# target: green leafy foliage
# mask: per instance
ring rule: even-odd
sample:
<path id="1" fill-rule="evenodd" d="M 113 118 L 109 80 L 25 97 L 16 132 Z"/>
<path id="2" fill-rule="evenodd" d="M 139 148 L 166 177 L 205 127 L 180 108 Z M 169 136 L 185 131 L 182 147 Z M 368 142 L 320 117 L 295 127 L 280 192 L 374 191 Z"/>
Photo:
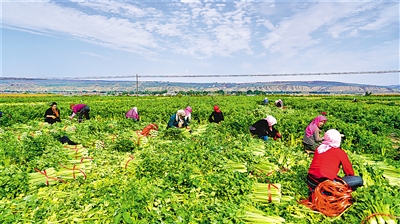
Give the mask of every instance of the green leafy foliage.
<path id="1" fill-rule="evenodd" d="M 400 214 L 399 187 L 390 183 L 383 167 L 368 162 L 363 156 L 368 156 L 369 160 L 382 162 L 387 167 L 400 167 L 400 162 L 394 159 L 399 153 L 393 142 L 400 132 L 399 97 L 382 97 L 376 96 L 358 97 L 358 102 L 354 103 L 351 96 L 333 97 L 312 97 L 268 96 L 270 100 L 281 98 L 285 101 L 285 109 L 277 108 L 272 105 L 259 105 L 265 96 L 184 96 L 178 97 L 143 97 L 137 98 L 125 96 L 109 97 L 88 96 L 66 97 L 61 96 L 20 98 L 0 98 L 2 109 L 13 116 L 0 118 L 0 203 L 0 223 L 214 223 L 245 223 L 255 219 L 292 223 L 359 223 L 374 212 Z M 363 177 L 365 185 L 353 193 L 355 203 L 339 217 L 329 218 L 296 202 L 308 197 L 308 191 L 305 180 L 312 157 L 303 152 L 302 142 L 305 126 L 322 111 L 327 111 L 328 121 L 322 131 L 335 128 L 345 135 L 341 145 L 348 153 L 356 174 Z M 75 164 L 85 168 L 86 180 L 81 173 L 75 178 L 69 176 L 65 183 L 53 181 L 51 185 L 29 186 L 29 175 L 40 170 L 54 168 L 54 173 L 74 174 L 74 170 L 62 168 L 60 164 L 70 168 Z M 272 114 L 278 121 L 276 127 L 283 136 L 276 141 L 270 140 L 265 142 L 249 135 L 248 126 Z M 188 105 L 193 108 L 190 130 L 173 128 L 165 129 L 170 116 Z M 91 120 L 80 123 L 68 120 L 70 102 L 83 102 L 91 107 Z M 61 111 L 61 123 L 49 125 L 43 123 L 43 113 L 48 107 L 48 101 L 56 101 Z M 266 186 L 269 182 L 280 185 L 280 193 L 276 192 L 280 200 L 270 204 L 260 192 L 267 194 L 268 188 L 257 192 L 255 185 Z M 225 116 L 225 121 L 220 124 L 209 124 L 207 120 L 214 104 L 218 104 Z M 137 134 L 150 123 L 156 123 L 159 128 L 157 135 L 142 138 Z M 125 118 L 125 114 L 133 105 L 138 107 L 141 119 L 138 123 Z M 63 145 L 57 140 L 63 136 L 67 136 L 82 147 L 81 151 L 71 146 Z M 256 194 L 259 201 L 253 200 L 251 196 Z M 82 158 L 85 165 L 80 164 Z"/>

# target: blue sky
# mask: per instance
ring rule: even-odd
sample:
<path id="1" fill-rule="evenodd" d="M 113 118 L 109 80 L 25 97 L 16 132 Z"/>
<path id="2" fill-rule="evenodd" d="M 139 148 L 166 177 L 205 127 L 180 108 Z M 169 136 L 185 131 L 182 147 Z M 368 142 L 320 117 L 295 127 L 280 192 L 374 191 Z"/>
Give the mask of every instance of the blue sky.
<path id="1" fill-rule="evenodd" d="M 198 1 L 192 0 L 168 1 L 81 1 L 3 0 L 1 6 L 2 22 L 2 77 L 27 77 L 48 78 L 146 75 L 206 75 L 283 74 L 349 72 L 399 70 L 399 1 L 292 1 Z M 321 80 L 380 85 L 400 85 L 400 73 L 389 74 L 346 75 L 332 76 L 287 76 L 203 78 L 141 78 L 142 81 L 147 80 L 193 82 L 248 82 L 296 80 L 300 81 Z"/>

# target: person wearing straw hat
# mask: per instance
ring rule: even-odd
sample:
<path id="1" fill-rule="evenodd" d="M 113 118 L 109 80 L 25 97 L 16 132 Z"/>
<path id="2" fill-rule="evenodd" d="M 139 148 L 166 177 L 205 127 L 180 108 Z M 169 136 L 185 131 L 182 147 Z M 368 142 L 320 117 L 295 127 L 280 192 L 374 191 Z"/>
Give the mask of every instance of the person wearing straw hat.
<path id="1" fill-rule="evenodd" d="M 256 122 L 251 126 L 249 128 L 250 132 L 253 134 L 266 141 L 270 138 L 273 138 L 275 141 L 277 138 L 281 138 L 281 134 L 279 133 L 277 129 L 275 129 L 274 125 L 277 124 L 277 121 L 273 116 L 269 115 L 264 119 L 262 119 Z"/>
<path id="2" fill-rule="evenodd" d="M 189 128 L 188 124 L 185 118 L 185 111 L 183 110 L 178 110 L 176 114 L 174 114 L 171 116 L 167 126 L 167 130 L 169 128 L 185 128 L 183 127 Z"/>
<path id="3" fill-rule="evenodd" d="M 44 116 L 45 122 L 52 124 L 56 122 L 61 122 L 60 117 L 60 111 L 57 107 L 57 103 L 56 102 L 52 102 L 50 105 L 51 107 L 46 110 Z"/>

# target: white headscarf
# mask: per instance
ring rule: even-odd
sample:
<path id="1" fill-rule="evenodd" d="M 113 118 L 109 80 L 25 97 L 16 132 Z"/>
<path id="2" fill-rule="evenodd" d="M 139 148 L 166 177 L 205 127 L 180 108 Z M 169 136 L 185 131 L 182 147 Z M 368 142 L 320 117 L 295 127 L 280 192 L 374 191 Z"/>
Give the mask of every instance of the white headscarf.
<path id="1" fill-rule="evenodd" d="M 321 145 L 317 148 L 318 153 L 323 153 L 327 151 L 333 147 L 337 148 L 340 147 L 341 139 L 341 135 L 338 131 L 334 129 L 329 129 L 331 130 L 326 131 L 324 135 L 324 140 Z"/>
<path id="2" fill-rule="evenodd" d="M 185 116 L 185 111 L 183 110 L 178 110 L 176 114 L 176 121 L 179 122 L 180 118 L 180 116 L 184 116 L 183 117 Z"/>
<path id="3" fill-rule="evenodd" d="M 272 126 L 276 124 L 277 122 L 277 121 L 273 116 L 269 115 L 264 119 L 266 119 L 270 127 L 271 126 Z"/>

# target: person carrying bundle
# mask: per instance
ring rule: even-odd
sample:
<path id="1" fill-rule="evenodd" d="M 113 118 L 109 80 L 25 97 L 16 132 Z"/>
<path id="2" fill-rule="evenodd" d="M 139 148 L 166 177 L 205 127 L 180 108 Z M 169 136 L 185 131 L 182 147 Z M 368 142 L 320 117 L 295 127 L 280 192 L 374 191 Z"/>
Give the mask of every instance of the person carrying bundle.
<path id="1" fill-rule="evenodd" d="M 250 132 L 253 134 L 266 141 L 270 138 L 273 138 L 275 141 L 277 138 L 281 138 L 281 135 L 275 127 L 273 127 L 277 122 L 277 121 L 273 116 L 269 115 L 264 119 L 262 119 L 258 121 L 251 126 L 249 128 Z"/>
<path id="2" fill-rule="evenodd" d="M 166 129 L 174 127 L 177 128 L 182 128 L 186 127 L 187 129 L 189 128 L 187 120 L 185 118 L 185 111 L 183 110 L 178 110 L 176 114 L 174 114 L 171 116 Z"/>
<path id="3" fill-rule="evenodd" d="M 305 151 L 309 154 L 314 152 L 315 150 L 320 144 L 324 139 L 319 136 L 321 131 L 320 128 L 326 123 L 327 119 L 327 118 L 321 115 L 319 115 L 309 124 L 305 130 L 304 136 L 303 139 L 303 144 Z"/>
<path id="4" fill-rule="evenodd" d="M 219 108 L 218 105 L 214 105 L 214 110 L 209 117 L 209 122 L 212 123 L 218 123 L 224 120 L 224 116 L 222 112 Z"/>
<path id="5" fill-rule="evenodd" d="M 140 116 L 137 110 L 137 107 L 134 107 L 126 113 L 126 118 L 133 119 L 134 121 L 138 121 L 140 120 Z"/>

